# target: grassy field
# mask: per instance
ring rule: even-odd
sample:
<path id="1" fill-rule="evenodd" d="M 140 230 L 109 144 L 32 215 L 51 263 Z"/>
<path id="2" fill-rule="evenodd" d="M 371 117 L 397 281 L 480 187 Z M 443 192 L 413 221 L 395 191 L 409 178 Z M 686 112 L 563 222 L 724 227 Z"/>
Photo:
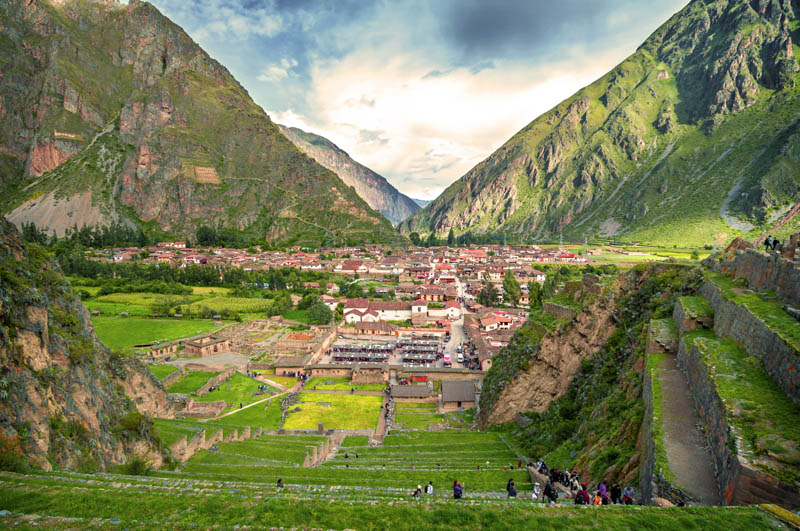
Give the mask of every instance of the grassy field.
<path id="1" fill-rule="evenodd" d="M 157 379 L 162 380 L 167 376 L 178 369 L 174 366 L 170 365 L 148 365 L 148 369 L 155 375 Z"/>
<path id="2" fill-rule="evenodd" d="M 288 320 L 309 324 L 311 323 L 309 316 L 309 310 L 289 310 L 283 314 L 283 317 Z"/>
<path id="3" fill-rule="evenodd" d="M 275 388 L 267 386 L 269 391 L 267 394 L 254 395 L 258 390 L 258 385 L 267 385 L 236 371 L 231 377 L 230 382 L 224 382 L 220 385 L 220 389 L 211 392 L 201 397 L 196 398 L 197 401 L 216 401 L 223 400 L 227 402 L 234 408 L 238 408 L 239 404 L 246 405 L 265 398 L 278 392 Z"/>
<path id="4" fill-rule="evenodd" d="M 215 420 L 214 424 L 237 427 L 245 427 L 249 426 L 255 428 L 260 427 L 265 430 L 274 430 L 278 429 L 281 418 L 281 400 L 285 397 L 278 397 L 269 402 L 261 403 L 221 418 Z"/>
<path id="5" fill-rule="evenodd" d="M 92 317 L 92 322 L 98 337 L 105 345 L 112 349 L 129 349 L 138 344 L 146 344 L 154 342 L 173 340 L 214 331 L 219 328 L 210 320 L 174 319 L 154 319 L 138 317 L 123 317 L 101 315 Z"/>
<path id="6" fill-rule="evenodd" d="M 188 394 L 194 392 L 205 384 L 211 378 L 219 374 L 219 372 L 189 371 L 172 385 L 167 388 L 168 393 L 175 393 Z"/>
<path id="7" fill-rule="evenodd" d="M 676 531 L 687 529 L 787 529 L 779 521 L 758 507 L 705 508 L 579 507 L 569 506 L 546 508 L 526 500 L 475 503 L 468 500 L 453 500 L 444 497 L 417 502 L 403 492 L 390 493 L 362 492 L 345 489 L 334 491 L 312 490 L 291 486 L 281 490 L 270 484 L 229 486 L 213 481 L 200 492 L 184 481 L 166 496 L 159 478 L 123 478 L 127 483 L 122 489 L 113 485 L 119 479 L 98 477 L 90 483 L 85 478 L 50 474 L 42 477 L 26 476 L 4 477 L 3 505 L 11 514 L 0 517 L 1 527 L 65 529 L 99 527 L 148 529 L 161 528 L 205 528 L 264 527 L 310 529 L 408 530 L 495 529 L 665 529 Z M 41 515 L 33 520 L 16 518 L 14 514 Z M 303 503 L 295 501 L 303 495 Z"/>
<path id="8" fill-rule="evenodd" d="M 316 377 L 308 380 L 303 388 L 307 389 L 328 390 L 338 390 L 349 391 L 352 389 L 363 391 L 382 391 L 386 386 L 382 384 L 352 384 L 350 378 L 322 377 Z"/>
<path id="9" fill-rule="evenodd" d="M 445 415 L 422 411 L 420 412 L 398 412 L 395 415 L 395 423 L 392 428 L 397 428 L 421 430 L 427 430 L 430 424 L 446 424 Z"/>
<path id="10" fill-rule="evenodd" d="M 290 411 L 299 406 L 301 411 L 289 414 L 284 425 L 284 429 L 316 429 L 320 423 L 327 429 L 374 429 L 377 424 L 382 400 L 382 396 L 368 396 L 340 394 L 300 393 L 299 397 L 301 403 L 291 407 Z M 320 405 L 320 403 L 326 403 L 331 405 Z"/>
<path id="11" fill-rule="evenodd" d="M 268 374 L 264 374 L 265 378 L 275 382 L 291 388 L 293 386 L 298 382 L 297 378 L 292 377 L 280 376 L 275 376 L 273 368 L 273 375 Z M 264 373 L 260 370 L 256 372 Z"/>

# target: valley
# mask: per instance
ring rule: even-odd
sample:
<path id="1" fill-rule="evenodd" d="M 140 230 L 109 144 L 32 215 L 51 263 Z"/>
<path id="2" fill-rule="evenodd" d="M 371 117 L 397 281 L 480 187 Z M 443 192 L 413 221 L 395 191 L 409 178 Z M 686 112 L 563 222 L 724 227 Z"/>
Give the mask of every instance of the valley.
<path id="1" fill-rule="evenodd" d="M 494 108 L 451 111 L 451 123 L 431 126 L 443 89 L 453 101 L 514 100 L 495 80 L 516 87 L 524 62 L 498 44 L 495 60 L 478 60 L 492 45 L 481 31 L 502 29 L 511 43 L 524 2 L 501 9 L 463 4 L 449 16 L 447 3 L 411 8 L 418 27 L 400 31 L 414 42 L 383 56 L 396 42 L 375 28 L 399 28 L 405 17 L 393 3 L 361 8 L 235 5 L 210 13 L 208 5 L 158 6 L 177 20 L 212 17 L 190 33 L 145 0 L 10 0 L 0 5 L 0 515 L 0 527 L 17 528 L 564 529 L 796 529 L 800 524 L 800 234 L 798 0 L 691 0 L 615 67 L 528 123 L 486 158 L 487 141 L 503 130 Z M 553 24 L 562 8 L 600 33 L 598 12 L 555 4 L 538 6 L 536 16 Z M 484 158 L 462 176 L 439 187 L 452 168 Z M 466 48 L 453 43 L 460 32 L 432 20 L 470 29 Z M 448 67 L 425 71 L 440 51 L 450 53 Z M 619 5 L 615 15 L 634 17 L 637 7 Z M 551 28 L 523 28 L 545 40 Z M 198 42 L 231 65 L 240 81 Z M 453 132 L 477 122 L 483 130 Z M 265 57 L 247 57 L 256 45 Z"/>

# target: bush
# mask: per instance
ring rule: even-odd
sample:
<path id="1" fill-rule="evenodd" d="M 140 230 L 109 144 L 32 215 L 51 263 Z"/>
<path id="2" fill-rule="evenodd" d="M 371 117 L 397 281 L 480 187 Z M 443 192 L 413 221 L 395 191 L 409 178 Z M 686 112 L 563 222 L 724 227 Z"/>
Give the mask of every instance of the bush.
<path id="1" fill-rule="evenodd" d="M 8 437 L 3 430 L 0 430 L 0 470 L 16 472 L 22 473 L 28 470 L 29 465 L 20 445 L 19 436 L 15 435 Z"/>
<path id="2" fill-rule="evenodd" d="M 140 456 L 135 456 L 119 468 L 122 474 L 139 476 L 148 476 L 152 470 L 150 463 Z"/>

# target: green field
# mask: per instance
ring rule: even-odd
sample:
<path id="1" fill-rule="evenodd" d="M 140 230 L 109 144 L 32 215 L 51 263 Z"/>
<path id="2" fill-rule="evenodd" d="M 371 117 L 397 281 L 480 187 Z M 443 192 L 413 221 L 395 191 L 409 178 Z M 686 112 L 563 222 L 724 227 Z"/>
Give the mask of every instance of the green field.
<path id="1" fill-rule="evenodd" d="M 377 424 L 382 400 L 382 396 L 369 396 L 341 394 L 300 393 L 299 398 L 301 403 L 291 407 L 290 411 L 299 406 L 301 411 L 289 414 L 284 425 L 284 429 L 317 429 L 318 424 L 323 424 L 326 429 L 374 429 Z M 331 406 L 318 405 L 326 402 Z"/>
<path id="2" fill-rule="evenodd" d="M 214 424 L 235 427 L 245 427 L 249 426 L 255 428 L 260 427 L 265 430 L 274 430 L 278 429 L 281 418 L 281 400 L 286 397 L 282 396 L 269 401 L 257 404 L 237 412 L 215 420 Z"/>
<path id="3" fill-rule="evenodd" d="M 392 428 L 404 429 L 427 430 L 430 424 L 446 424 L 446 419 L 444 414 L 440 414 L 425 412 L 414 413 L 398 412 L 395 415 L 395 422 Z"/>
<path id="4" fill-rule="evenodd" d="M 269 393 L 255 396 L 254 393 L 258 391 L 258 386 L 265 384 L 240 373 L 236 371 L 231 377 L 230 381 L 220 384 L 220 389 L 211 392 L 201 397 L 196 398 L 197 401 L 218 401 L 223 400 L 229 403 L 232 407 L 237 408 L 239 404 L 248 404 L 268 397 L 278 392 L 276 389 L 268 386 Z"/>
<path id="5" fill-rule="evenodd" d="M 284 376 L 275 376 L 273 368 L 273 375 L 268 374 L 264 371 L 258 370 L 257 372 L 264 374 L 265 378 L 290 388 L 296 384 L 297 384 L 298 380 L 297 378 Z"/>
<path id="6" fill-rule="evenodd" d="M 166 389 L 170 393 L 190 394 L 194 392 L 204 385 L 211 378 L 219 374 L 219 372 L 190 371 L 185 374 L 177 381 Z"/>
<path id="7" fill-rule="evenodd" d="M 672 531 L 706 529 L 752 530 L 789 528 L 758 507 L 690 507 L 669 509 L 619 506 L 596 508 L 566 506 L 547 508 L 527 500 L 490 500 L 480 503 L 443 497 L 417 502 L 410 499 L 410 488 L 396 491 L 370 489 L 366 492 L 345 488 L 333 490 L 295 485 L 284 479 L 287 488 L 279 489 L 265 478 L 261 484 L 227 484 L 203 477 L 204 488 L 195 490 L 192 476 L 179 481 L 173 490 L 159 478 L 83 476 L 52 473 L 45 476 L 4 476 L 3 505 L 11 514 L 0 517 L 0 527 L 26 529 L 43 528 L 60 530 L 91 527 L 145 529 L 259 528 L 392 530 L 513 529 L 664 529 Z M 39 516 L 23 519 L 14 514 Z M 448 492 L 443 483 L 440 491 Z"/>
<path id="8" fill-rule="evenodd" d="M 168 341 L 210 332 L 219 328 L 210 320 L 172 319 L 154 319 L 138 317 L 124 317 L 102 315 L 91 318 L 97 336 L 105 345 L 112 349 L 129 349 L 138 344 L 147 344 L 162 341 Z"/>
<path id="9" fill-rule="evenodd" d="M 304 387 L 306 389 L 350 391 L 352 389 L 363 391 L 382 391 L 386 386 L 383 384 L 352 384 L 350 378 L 328 377 L 316 377 L 308 380 Z"/>
<path id="10" fill-rule="evenodd" d="M 311 323 L 309 316 L 309 310 L 290 310 L 284 313 L 283 312 L 283 317 L 288 320 L 309 324 Z"/>
<path id="11" fill-rule="evenodd" d="M 148 369 L 155 375 L 157 379 L 162 380 L 167 376 L 177 370 L 177 367 L 170 365 L 148 365 Z"/>

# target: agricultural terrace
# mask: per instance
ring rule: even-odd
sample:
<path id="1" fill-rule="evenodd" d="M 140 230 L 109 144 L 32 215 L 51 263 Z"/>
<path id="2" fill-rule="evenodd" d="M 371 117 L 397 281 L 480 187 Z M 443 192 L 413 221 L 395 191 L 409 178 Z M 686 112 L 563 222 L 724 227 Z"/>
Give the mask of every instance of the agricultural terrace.
<path id="1" fill-rule="evenodd" d="M 86 527 L 143 528 L 235 528 L 239 526 L 283 528 L 429 530 L 476 529 L 668 529 L 676 531 L 683 529 L 789 529 L 761 507 L 700 507 L 668 508 L 619 506 L 592 508 L 569 506 L 546 508 L 529 500 L 479 499 L 455 500 L 439 496 L 423 502 L 411 499 L 409 489 L 364 488 L 340 486 L 289 485 L 281 490 L 272 482 L 227 482 L 211 479 L 206 474 L 194 476 L 139 477 L 110 474 L 96 475 L 59 472 L 39 475 L 19 475 L 0 473 L 3 484 L 3 505 L 7 510 L 0 517 L 0 527 L 71 529 Z M 439 485 L 438 493 L 447 490 L 444 485 Z M 203 488 L 197 488 L 197 480 L 202 480 Z"/>
<path id="2" fill-rule="evenodd" d="M 406 494 L 417 485 L 433 481 L 438 490 L 437 496 L 451 497 L 448 487 L 456 480 L 464 483 L 468 493 L 489 492 L 502 492 L 509 478 L 514 478 L 519 491 L 532 491 L 530 477 L 526 470 L 517 468 L 518 457 L 505 443 L 500 435 L 495 433 L 420 433 L 387 436 L 382 447 L 368 447 L 366 438 L 348 437 L 333 459 L 315 468 L 296 467 L 304 460 L 306 448 L 292 442 L 306 439 L 294 439 L 290 436 L 264 436 L 249 441 L 221 444 L 218 452 L 200 451 L 174 472 L 159 471 L 155 474 L 167 477 L 193 477 L 226 481 L 249 481 L 272 483 L 281 478 L 286 485 L 300 486 L 312 485 L 325 486 L 335 485 L 385 490 L 396 489 Z M 503 470 L 512 466 L 514 470 Z"/>
<path id="3" fill-rule="evenodd" d="M 293 430 L 317 429 L 319 424 L 323 424 L 326 429 L 375 429 L 377 425 L 383 400 L 383 396 L 373 396 L 327 393 L 312 393 L 304 392 L 299 394 L 299 401 L 290 407 L 283 428 Z"/>

